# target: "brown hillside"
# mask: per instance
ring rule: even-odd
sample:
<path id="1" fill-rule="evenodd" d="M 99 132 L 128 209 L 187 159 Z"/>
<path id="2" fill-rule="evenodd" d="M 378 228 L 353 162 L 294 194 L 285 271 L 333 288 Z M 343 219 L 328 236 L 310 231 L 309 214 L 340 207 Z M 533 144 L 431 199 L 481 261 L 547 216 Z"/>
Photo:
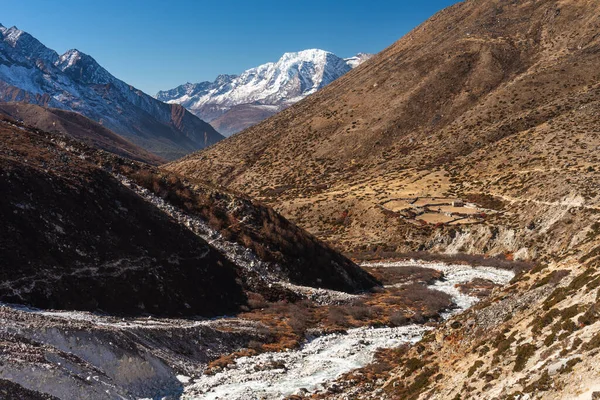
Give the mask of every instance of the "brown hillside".
<path id="1" fill-rule="evenodd" d="M 266 121 L 208 149 L 171 164 L 166 168 L 192 176 L 206 178 L 260 197 L 315 234 L 342 245 L 347 251 L 368 245 L 404 250 L 432 248 L 436 245 L 423 237 L 431 237 L 431 225 L 451 223 L 455 217 L 401 215 L 402 207 L 389 207 L 389 201 L 425 197 L 478 199 L 479 210 L 490 208 L 479 194 L 492 195 L 518 207 L 528 200 L 554 203 L 582 196 L 588 206 L 596 206 L 597 196 L 590 183 L 597 175 L 587 167 L 595 158 L 595 147 L 600 144 L 596 131 L 598 117 L 593 110 L 599 95 L 597 64 L 600 56 L 598 31 L 600 4 L 593 1 L 543 1 L 466 1 L 442 11 L 377 56 L 309 98 Z M 520 250 L 514 243 L 491 243 L 491 247 L 476 246 L 471 251 L 499 253 Z M 482 223 L 481 219 L 463 219 L 465 223 Z"/>
<path id="2" fill-rule="evenodd" d="M 163 164 L 165 160 L 137 146 L 99 124 L 87 118 L 80 114 L 58 109 L 42 107 L 34 104 L 20 103 L 0 103 L 0 113 L 29 125 L 45 131 L 56 132 L 67 134 L 93 147 L 111 152 L 121 156 L 155 165 Z"/>
<path id="3" fill-rule="evenodd" d="M 262 197 L 300 225 L 346 249 L 372 258 L 412 251 L 495 254 L 510 259 L 528 258 L 540 263 L 536 269 L 518 275 L 507 288 L 492 291 L 491 298 L 433 330 L 418 345 L 382 352 L 374 365 L 341 378 L 327 394 L 312 398 L 403 399 L 534 399 L 596 398 L 599 391 L 597 357 L 600 346 L 600 244 L 598 152 L 600 145 L 600 34 L 600 2 L 580 0 L 533 0 L 513 1 L 473 0 L 460 3 L 441 12 L 371 60 L 313 96 L 270 119 L 207 150 L 166 166 L 172 170 L 217 181 Z"/>

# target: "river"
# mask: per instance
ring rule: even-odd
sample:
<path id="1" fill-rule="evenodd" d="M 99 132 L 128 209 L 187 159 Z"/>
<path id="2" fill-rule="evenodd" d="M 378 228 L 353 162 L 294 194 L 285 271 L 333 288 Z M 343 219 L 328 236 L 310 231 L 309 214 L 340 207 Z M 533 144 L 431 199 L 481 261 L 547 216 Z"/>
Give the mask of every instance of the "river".
<path id="1" fill-rule="evenodd" d="M 250 357 L 237 358 L 234 368 L 229 368 L 213 375 L 203 375 L 189 384 L 184 393 L 183 399 L 225 399 L 229 400 L 278 399 L 302 391 L 314 391 L 322 387 L 324 383 L 332 381 L 343 374 L 366 365 L 373 361 L 377 348 L 392 348 L 408 342 L 416 343 L 429 328 L 414 324 L 395 328 L 361 328 L 348 330 L 347 334 L 333 334 L 319 337 L 309 341 L 300 349 L 277 353 L 264 353 Z M 443 271 L 445 278 L 428 287 L 451 294 L 457 308 L 442 315 L 447 318 L 470 307 L 478 301 L 476 297 L 464 295 L 454 285 L 470 282 L 477 278 L 489 280 L 501 285 L 508 283 L 514 276 L 514 272 L 488 267 L 474 267 L 466 265 L 451 265 L 440 263 L 428 263 L 416 261 L 405 261 L 401 262 L 369 264 L 378 267 L 401 267 L 418 266 Z"/>

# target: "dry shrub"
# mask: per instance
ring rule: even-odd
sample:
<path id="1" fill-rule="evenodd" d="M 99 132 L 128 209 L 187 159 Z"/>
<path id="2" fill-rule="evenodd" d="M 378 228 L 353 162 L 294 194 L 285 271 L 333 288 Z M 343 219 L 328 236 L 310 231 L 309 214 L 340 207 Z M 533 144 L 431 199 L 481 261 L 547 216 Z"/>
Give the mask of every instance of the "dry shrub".
<path id="1" fill-rule="evenodd" d="M 505 204 L 503 200 L 497 197 L 488 194 L 478 193 L 470 193 L 465 195 L 466 200 L 470 202 L 474 203 L 484 208 L 489 209 L 501 211 L 505 208 Z"/>
<path id="2" fill-rule="evenodd" d="M 451 296 L 446 293 L 431 289 L 421 284 L 411 284 L 403 287 L 402 295 L 409 301 L 420 305 L 429 310 L 440 310 L 449 308 L 453 304 Z"/>
<path id="3" fill-rule="evenodd" d="M 252 292 L 248 292 L 247 296 L 248 298 L 247 304 L 250 309 L 261 309 L 267 307 L 268 303 L 267 302 L 261 294 L 256 293 Z"/>
<path id="4" fill-rule="evenodd" d="M 404 312 L 397 311 L 397 312 L 392 313 L 389 318 L 390 324 L 394 326 L 399 326 L 406 325 L 409 321 L 409 319 L 405 316 Z"/>
<path id="5" fill-rule="evenodd" d="M 305 332 L 310 326 L 312 318 L 311 312 L 309 308 L 310 304 L 305 301 L 294 304 L 290 304 L 290 314 L 288 324 L 292 330 L 296 335 L 303 336 Z"/>
<path id="6" fill-rule="evenodd" d="M 361 303 L 356 305 L 347 306 L 346 310 L 349 315 L 356 320 L 362 321 L 363 320 L 370 319 L 373 315 L 373 311 L 368 307 Z"/>
<path id="7" fill-rule="evenodd" d="M 327 319 L 330 324 L 335 325 L 342 327 L 347 327 L 350 325 L 347 321 L 347 315 L 343 307 L 337 306 L 330 307 L 328 312 Z"/>

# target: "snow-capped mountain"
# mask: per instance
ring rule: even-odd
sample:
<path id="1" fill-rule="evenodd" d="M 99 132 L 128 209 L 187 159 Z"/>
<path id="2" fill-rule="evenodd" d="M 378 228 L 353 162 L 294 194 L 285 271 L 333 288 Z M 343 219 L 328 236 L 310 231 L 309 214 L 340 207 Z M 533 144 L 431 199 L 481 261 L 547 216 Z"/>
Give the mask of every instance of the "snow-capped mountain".
<path id="1" fill-rule="evenodd" d="M 224 138 L 210 126 L 178 105 L 169 105 L 161 102 L 113 76 L 90 56 L 76 50 L 70 50 L 61 55 L 46 47 L 31 35 L 14 27 L 8 29 L 0 24 L 0 100 L 25 102 L 77 112 L 98 122 L 134 143 L 167 159 L 173 159 L 202 148 Z"/>
<path id="2" fill-rule="evenodd" d="M 214 82 L 188 83 L 167 91 L 162 91 L 157 94 L 157 99 L 169 103 L 180 104 L 204 120 L 209 122 L 225 135 L 233 133 L 252 125 L 315 92 L 367 60 L 372 55 L 361 53 L 351 58 L 343 59 L 330 52 L 315 49 L 291 53 L 286 53 L 275 63 L 267 63 L 248 70 L 239 75 L 220 75 Z"/>

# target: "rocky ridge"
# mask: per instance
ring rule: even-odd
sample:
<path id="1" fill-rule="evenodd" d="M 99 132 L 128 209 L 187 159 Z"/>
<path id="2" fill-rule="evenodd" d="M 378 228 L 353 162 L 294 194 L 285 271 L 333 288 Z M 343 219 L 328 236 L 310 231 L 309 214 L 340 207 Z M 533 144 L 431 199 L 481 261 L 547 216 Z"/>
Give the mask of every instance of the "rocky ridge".
<path id="1" fill-rule="evenodd" d="M 159 101 L 113 76 L 90 56 L 74 49 L 60 55 L 46 47 L 31 35 L 14 27 L 7 28 L 0 25 L 0 97 L 2 101 L 23 102 L 77 112 L 99 123 L 137 145 L 166 159 L 174 159 L 214 143 L 223 138 L 212 127 L 177 105 L 168 105 Z"/>

